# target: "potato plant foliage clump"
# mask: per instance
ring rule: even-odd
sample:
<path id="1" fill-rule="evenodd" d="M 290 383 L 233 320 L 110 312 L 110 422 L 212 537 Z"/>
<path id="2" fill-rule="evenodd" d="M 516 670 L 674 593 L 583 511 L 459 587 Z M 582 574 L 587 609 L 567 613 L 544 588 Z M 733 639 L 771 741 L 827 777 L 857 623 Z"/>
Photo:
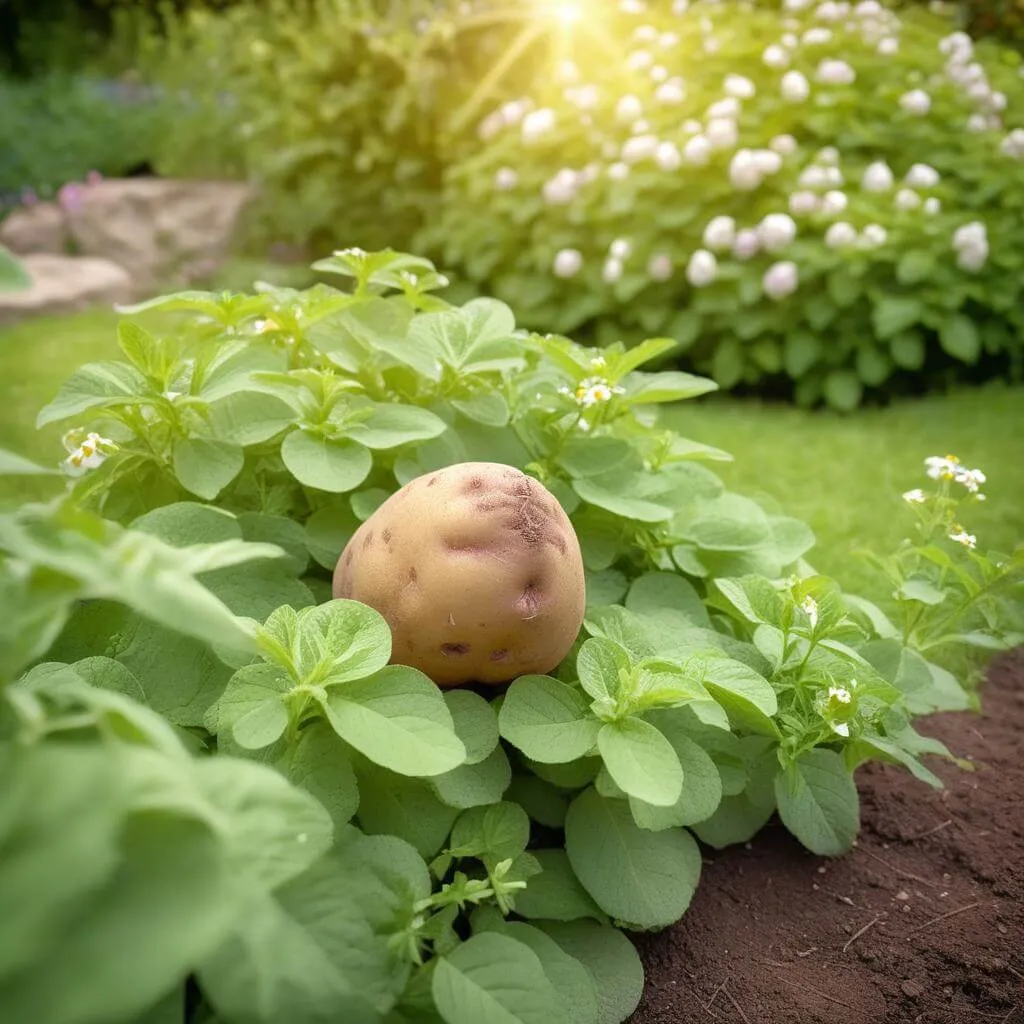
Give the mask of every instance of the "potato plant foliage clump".
<path id="1" fill-rule="evenodd" d="M 885 612 L 813 571 L 809 528 L 725 489 L 711 467 L 728 455 L 659 426 L 658 408 L 714 389 L 705 378 L 642 368 L 674 348 L 665 338 L 597 350 L 517 328 L 511 309 L 489 298 L 454 306 L 436 294 L 447 282 L 427 260 L 400 253 L 341 250 L 317 266 L 348 286 L 169 295 L 126 310 L 118 332 L 124 359 L 79 367 L 38 419 L 68 425 L 60 471 L 3 452 L 3 472 L 64 476 L 60 496 L 0 516 L 0 889 L 4 894 L 0 1003 L 12 1020 L 68 1024 L 183 1022 L 402 1024 L 615 1024 L 631 1015 L 643 988 L 641 963 L 623 930 L 659 930 L 683 915 L 700 880 L 700 842 L 718 848 L 750 839 L 774 813 L 811 852 L 828 857 L 848 851 L 859 829 L 854 769 L 872 758 L 897 764 L 937 786 L 921 754 L 953 755 L 913 729 L 914 716 L 970 706 L 973 696 L 942 664 L 951 647 L 997 650 L 1021 639 L 1019 608 L 1010 601 L 1024 557 L 981 552 L 966 528 L 984 474 L 941 456 L 928 462 L 929 490 L 907 492 L 919 535 L 880 563 L 896 594 Z M 547 673 L 520 674 L 508 687 L 443 689 L 402 659 L 383 614 L 349 596 L 332 597 L 330 577 L 349 539 L 407 482 L 467 461 L 496 463 L 540 481 L 573 523 L 587 577 L 584 623 L 567 656 Z"/>

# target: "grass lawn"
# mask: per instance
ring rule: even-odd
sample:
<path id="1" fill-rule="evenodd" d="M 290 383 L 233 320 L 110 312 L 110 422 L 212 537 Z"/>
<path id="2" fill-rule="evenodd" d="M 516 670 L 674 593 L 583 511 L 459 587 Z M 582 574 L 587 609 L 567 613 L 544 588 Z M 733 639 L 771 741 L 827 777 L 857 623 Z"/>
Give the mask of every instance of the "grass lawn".
<path id="1" fill-rule="evenodd" d="M 846 589 L 879 598 L 885 596 L 873 571 L 854 556 L 859 547 L 888 552 L 905 536 L 912 520 L 900 497 L 903 491 L 926 484 L 922 462 L 929 455 L 957 454 L 966 464 L 986 471 L 988 502 L 971 508 L 963 525 L 977 536 L 981 547 L 1007 550 L 1024 540 L 1024 388 L 994 386 L 899 403 L 884 409 L 868 409 L 851 416 L 801 411 L 788 406 L 715 396 L 683 404 L 666 412 L 666 421 L 687 436 L 728 450 L 736 461 L 714 466 L 730 487 L 811 524 L 819 542 L 810 559 L 818 569 L 839 579 Z M 62 458 L 59 424 L 36 432 L 34 417 L 77 365 L 92 360 L 118 357 L 114 314 L 100 309 L 72 317 L 33 320 L 0 331 L 0 378 L 4 383 L 0 415 L 0 445 L 47 464 Z M 53 483 L 14 478 L 0 481 L 0 505 L 52 494 Z"/>

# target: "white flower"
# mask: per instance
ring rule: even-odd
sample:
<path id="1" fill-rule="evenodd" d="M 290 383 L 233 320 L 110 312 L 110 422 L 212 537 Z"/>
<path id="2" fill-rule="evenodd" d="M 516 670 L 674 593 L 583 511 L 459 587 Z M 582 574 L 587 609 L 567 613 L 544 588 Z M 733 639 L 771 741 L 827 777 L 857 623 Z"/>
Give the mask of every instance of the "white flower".
<path id="1" fill-rule="evenodd" d="M 572 394 L 578 404 L 584 408 L 589 408 L 600 403 L 610 401 L 613 396 L 623 392 L 623 388 L 611 386 L 607 380 L 601 377 L 590 377 L 581 381 Z"/>
<path id="2" fill-rule="evenodd" d="M 861 0 L 853 8 L 855 14 L 862 18 L 867 17 L 876 17 L 881 15 L 884 10 L 878 0 Z"/>
<path id="3" fill-rule="evenodd" d="M 650 76 L 652 80 L 658 83 L 663 83 L 669 78 L 669 71 L 662 65 L 655 65 L 650 70 Z"/>
<path id="4" fill-rule="evenodd" d="M 715 216 L 706 226 L 703 233 L 703 243 L 709 250 L 722 251 L 730 249 L 736 238 L 736 222 L 731 216 Z"/>
<path id="5" fill-rule="evenodd" d="M 626 67 L 633 71 L 641 71 L 651 66 L 654 62 L 654 58 L 647 50 L 637 50 L 627 56 Z"/>
<path id="6" fill-rule="evenodd" d="M 78 477 L 84 475 L 88 470 L 98 468 L 103 464 L 107 457 L 118 449 L 117 443 L 94 432 L 90 432 L 77 448 L 70 452 L 62 464 L 66 474 L 72 477 Z"/>
<path id="7" fill-rule="evenodd" d="M 720 43 L 716 37 L 708 37 L 703 40 L 702 47 L 707 54 L 715 54 L 720 48 Z"/>
<path id="8" fill-rule="evenodd" d="M 678 78 L 672 78 L 660 84 L 655 93 L 655 98 L 659 103 L 676 105 L 684 102 L 686 97 L 686 92 L 682 79 Z"/>
<path id="9" fill-rule="evenodd" d="M 926 474 L 929 478 L 937 480 L 942 479 L 953 480 L 961 461 L 954 455 L 947 455 L 943 457 L 932 456 L 925 459 Z"/>
<path id="10" fill-rule="evenodd" d="M 833 167 L 838 166 L 840 155 L 838 149 L 833 146 L 828 146 L 821 149 L 817 154 L 815 158 L 817 163 L 828 167 Z"/>
<path id="11" fill-rule="evenodd" d="M 825 59 L 819 63 L 816 73 L 816 81 L 832 85 L 850 85 L 856 80 L 856 74 L 852 66 L 843 60 L 833 59 Z"/>
<path id="12" fill-rule="evenodd" d="M 899 100 L 899 104 L 903 110 L 917 116 L 924 116 L 931 110 L 931 98 L 928 93 L 920 89 L 914 89 L 902 95 Z"/>
<path id="13" fill-rule="evenodd" d="M 633 39 L 638 42 L 645 43 L 650 43 L 658 40 L 658 30 L 652 25 L 647 24 L 636 27 L 633 34 Z"/>
<path id="14" fill-rule="evenodd" d="M 923 490 L 918 488 L 907 491 L 902 494 L 902 499 L 909 504 L 922 504 L 928 499 Z"/>
<path id="15" fill-rule="evenodd" d="M 891 56 L 897 54 L 899 50 L 899 42 L 897 38 L 893 37 L 885 37 L 878 42 L 877 49 L 878 54 L 886 56 Z"/>
<path id="16" fill-rule="evenodd" d="M 781 93 L 784 99 L 790 102 L 805 102 L 810 94 L 810 85 L 807 79 L 801 72 L 793 70 L 785 73 L 781 81 Z"/>
<path id="17" fill-rule="evenodd" d="M 884 192 L 890 190 L 894 184 L 894 176 L 888 165 L 883 161 L 876 161 L 868 166 L 865 170 L 861 180 L 861 187 L 864 191 L 873 192 Z"/>
<path id="18" fill-rule="evenodd" d="M 556 254 L 553 265 L 554 274 L 560 278 L 570 278 L 574 276 L 582 269 L 583 261 L 582 255 L 577 249 L 562 249 Z"/>
<path id="19" fill-rule="evenodd" d="M 976 536 L 968 533 L 960 527 L 957 531 L 949 534 L 949 539 L 958 543 L 972 551 L 976 546 Z"/>
<path id="20" fill-rule="evenodd" d="M 566 59 L 561 61 L 556 70 L 556 78 L 561 81 L 572 83 L 578 81 L 579 75 L 579 71 L 577 65 L 571 60 Z"/>
<path id="21" fill-rule="evenodd" d="M 616 107 L 616 119 L 623 123 L 635 121 L 643 115 L 643 105 L 640 99 L 633 95 L 626 95 L 619 100 Z"/>
<path id="22" fill-rule="evenodd" d="M 590 84 L 565 89 L 565 98 L 580 110 L 592 110 L 598 105 L 600 94 L 597 86 Z"/>
<path id="23" fill-rule="evenodd" d="M 793 50 L 799 46 L 799 38 L 791 31 L 787 31 L 781 38 L 781 44 L 789 50 Z"/>
<path id="24" fill-rule="evenodd" d="M 622 148 L 621 155 L 622 160 L 630 165 L 655 156 L 660 142 L 656 136 L 648 134 L 635 136 L 627 140 Z"/>
<path id="25" fill-rule="evenodd" d="M 955 31 L 941 40 L 938 47 L 941 53 L 948 56 L 958 55 L 968 60 L 973 51 L 973 42 L 970 36 L 962 31 Z"/>
<path id="26" fill-rule="evenodd" d="M 694 252 L 691 256 L 686 269 L 686 277 L 690 284 L 696 288 L 704 287 L 714 282 L 718 272 L 718 264 L 715 256 L 704 248 Z"/>
<path id="27" fill-rule="evenodd" d="M 663 49 L 669 49 L 679 44 L 680 38 L 678 34 L 674 32 L 667 31 L 662 33 L 658 38 L 658 45 Z"/>
<path id="28" fill-rule="evenodd" d="M 621 161 L 610 164 L 607 170 L 608 177 L 612 180 L 617 181 L 625 180 L 629 174 L 629 166 Z"/>
<path id="29" fill-rule="evenodd" d="M 975 133 L 979 133 L 988 130 L 989 125 L 987 119 L 981 114 L 976 113 L 969 116 L 966 124 L 967 130 Z"/>
<path id="30" fill-rule="evenodd" d="M 639 119 L 631 125 L 631 131 L 633 135 L 639 135 L 648 134 L 650 129 L 650 123 L 645 119 Z"/>
<path id="31" fill-rule="evenodd" d="M 928 164 L 916 163 L 911 166 L 904 179 L 905 184 L 910 187 L 922 189 L 936 188 L 940 181 L 940 174 Z"/>
<path id="32" fill-rule="evenodd" d="M 830 29 L 822 27 L 814 27 L 805 31 L 801 38 L 802 42 L 806 45 L 824 45 L 830 42 L 833 34 Z"/>
<path id="33" fill-rule="evenodd" d="M 923 208 L 924 212 L 929 215 L 937 215 L 941 210 L 941 203 L 939 199 L 935 197 L 929 197 L 924 201 Z"/>
<path id="34" fill-rule="evenodd" d="M 986 263 L 989 255 L 989 246 L 987 240 L 971 243 L 960 248 L 957 253 L 957 265 L 962 269 L 972 272 L 976 272 L 982 269 Z"/>
<path id="35" fill-rule="evenodd" d="M 756 87 L 754 82 L 744 76 L 737 74 L 728 74 L 725 79 L 723 87 L 725 92 L 731 97 L 739 99 L 748 99 L 753 98 L 756 94 Z"/>
<path id="36" fill-rule="evenodd" d="M 753 157 L 754 163 L 758 170 L 764 175 L 772 175 L 777 173 L 781 170 L 782 164 L 782 159 L 780 155 L 771 149 L 758 149 L 753 151 Z"/>
<path id="37" fill-rule="evenodd" d="M 629 240 L 622 238 L 614 239 L 609 247 L 609 253 L 611 257 L 621 261 L 629 258 L 632 253 L 632 244 Z"/>
<path id="38" fill-rule="evenodd" d="M 952 244 L 955 249 L 960 249 L 987 243 L 987 230 L 985 225 L 978 221 L 973 221 L 956 229 L 953 235 Z"/>
<path id="39" fill-rule="evenodd" d="M 875 248 L 884 245 L 888 237 L 887 230 L 883 227 L 877 224 L 868 224 L 863 230 L 858 241 L 860 246 L 864 248 Z"/>
<path id="40" fill-rule="evenodd" d="M 506 126 L 500 110 L 491 113 L 481 121 L 477 128 L 477 135 L 481 140 L 486 141 L 492 138 Z"/>
<path id="41" fill-rule="evenodd" d="M 762 248 L 769 253 L 774 253 L 782 250 L 792 243 L 797 233 L 797 227 L 795 221 L 786 213 L 773 213 L 764 217 L 758 226 L 758 233 Z"/>
<path id="42" fill-rule="evenodd" d="M 811 629 L 815 629 L 818 619 L 818 606 L 816 601 L 811 595 L 807 595 L 801 604 L 801 608 L 808 617 L 810 621 Z"/>
<path id="43" fill-rule="evenodd" d="M 955 481 L 963 485 L 971 494 L 977 494 L 979 490 L 980 485 L 986 482 L 987 478 L 983 471 L 979 469 L 969 469 L 962 467 L 958 467 L 954 472 Z"/>
<path id="44" fill-rule="evenodd" d="M 762 58 L 763 63 L 767 66 L 774 69 L 781 69 L 788 67 L 791 58 L 787 50 L 782 45 L 774 44 L 769 46 L 763 51 Z"/>
<path id="45" fill-rule="evenodd" d="M 819 203 L 818 197 L 814 192 L 807 190 L 798 190 L 790 195 L 788 204 L 790 212 L 795 216 L 803 216 L 811 214 L 817 211 Z"/>
<path id="46" fill-rule="evenodd" d="M 648 274 L 652 280 L 659 282 L 667 281 L 673 274 L 673 265 L 671 259 L 668 255 L 661 253 L 656 253 L 650 258 L 647 268 Z"/>
<path id="47" fill-rule="evenodd" d="M 518 174 L 514 169 L 507 167 L 502 167 L 496 172 L 494 180 L 495 188 L 501 191 L 506 191 L 515 188 L 518 183 Z"/>
<path id="48" fill-rule="evenodd" d="M 896 193 L 894 197 L 894 204 L 897 209 L 903 211 L 908 211 L 916 209 L 921 206 L 922 201 L 920 196 L 913 189 L 905 188 L 901 188 Z"/>
<path id="49" fill-rule="evenodd" d="M 821 167 L 817 165 L 813 164 L 805 168 L 799 176 L 798 181 L 799 185 L 808 189 L 822 189 L 828 187 L 829 181 L 828 168 Z"/>
<path id="50" fill-rule="evenodd" d="M 838 221 L 830 225 L 824 236 L 825 243 L 829 248 L 836 249 L 844 248 L 854 245 L 857 241 L 857 233 L 855 228 L 847 222 Z"/>
<path id="51" fill-rule="evenodd" d="M 1024 159 L 1024 129 L 1018 128 L 1011 131 L 1001 142 L 1000 149 L 1002 153 L 1015 159 Z"/>
<path id="52" fill-rule="evenodd" d="M 705 135 L 698 134 L 691 137 L 683 146 L 683 156 L 687 163 L 696 166 L 705 166 L 710 160 L 713 147 Z"/>
<path id="53" fill-rule="evenodd" d="M 770 298 L 777 301 L 789 296 L 798 288 L 799 276 L 797 265 L 791 261 L 780 261 L 771 265 L 763 275 L 762 282 L 765 293 Z"/>
<path id="54" fill-rule="evenodd" d="M 829 723 L 832 730 L 838 735 L 847 738 L 850 736 L 850 728 L 848 724 L 844 722 L 833 722 Z"/>
<path id="55" fill-rule="evenodd" d="M 674 142 L 670 141 L 663 141 L 657 146 L 654 156 L 655 161 L 659 168 L 667 172 L 677 170 L 682 164 L 682 156 L 678 148 Z"/>
<path id="56" fill-rule="evenodd" d="M 988 98 L 988 106 L 993 110 L 1001 112 L 1006 109 L 1008 102 L 1006 95 L 999 91 L 994 91 Z"/>
<path id="57" fill-rule="evenodd" d="M 743 229 L 738 231 L 732 247 L 732 253 L 735 258 L 745 261 L 758 254 L 760 250 L 760 238 L 757 231 L 753 229 Z"/>
<path id="58" fill-rule="evenodd" d="M 836 0 L 823 0 L 818 6 L 815 11 L 815 17 L 824 21 L 838 21 L 844 18 L 849 10 L 849 3 L 836 2 Z"/>
<path id="59" fill-rule="evenodd" d="M 700 133 L 703 127 L 701 121 L 693 118 L 689 118 L 682 121 L 681 130 L 686 133 L 692 135 Z"/>
<path id="60" fill-rule="evenodd" d="M 709 106 L 706 111 L 706 118 L 711 119 L 723 118 L 730 119 L 734 119 L 739 116 L 741 109 L 739 101 L 734 97 L 731 96 L 717 101 Z"/>
<path id="61" fill-rule="evenodd" d="M 759 187 L 764 179 L 753 151 L 746 149 L 740 149 L 734 155 L 730 163 L 729 172 L 730 180 L 734 187 L 746 191 L 750 191 Z"/>
<path id="62" fill-rule="evenodd" d="M 523 119 L 521 128 L 523 141 L 533 142 L 554 129 L 556 122 L 556 112 L 548 107 L 529 112 Z"/>
<path id="63" fill-rule="evenodd" d="M 563 168 L 552 178 L 545 183 L 542 189 L 542 193 L 545 200 L 549 205 L 562 205 L 570 202 L 575 198 L 580 183 L 577 173 L 571 169 Z"/>
<path id="64" fill-rule="evenodd" d="M 714 118 L 708 122 L 705 132 L 705 137 L 714 149 L 726 149 L 734 147 L 738 141 L 738 129 L 735 121 L 729 118 Z"/>
<path id="65" fill-rule="evenodd" d="M 786 156 L 791 155 L 796 152 L 798 145 L 797 140 L 790 134 L 781 134 L 772 138 L 769 144 L 769 148 L 782 156 Z"/>
<path id="66" fill-rule="evenodd" d="M 602 277 L 605 283 L 612 284 L 620 280 L 624 269 L 622 261 L 612 256 L 607 259 L 604 264 L 602 273 Z"/>
<path id="67" fill-rule="evenodd" d="M 848 199 L 844 192 L 836 190 L 829 190 L 823 196 L 821 202 L 821 212 L 827 215 L 833 216 L 838 214 L 844 212 L 848 204 Z"/>
<path id="68" fill-rule="evenodd" d="M 852 695 L 850 691 L 844 687 L 830 686 L 828 694 L 829 700 L 834 700 L 841 704 L 849 705 L 852 701 Z"/>

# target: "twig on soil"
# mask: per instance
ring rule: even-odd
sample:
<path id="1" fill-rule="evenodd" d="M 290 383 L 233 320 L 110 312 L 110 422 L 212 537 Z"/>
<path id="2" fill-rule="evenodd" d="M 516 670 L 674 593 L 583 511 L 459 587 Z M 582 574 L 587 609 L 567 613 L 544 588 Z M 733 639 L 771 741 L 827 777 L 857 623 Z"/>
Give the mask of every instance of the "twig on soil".
<path id="1" fill-rule="evenodd" d="M 749 1020 L 742 1009 L 733 996 L 728 988 L 724 988 L 725 993 L 731 1004 L 736 1010 L 744 1024 L 750 1024 Z"/>
<path id="2" fill-rule="evenodd" d="M 796 956 L 800 958 L 805 958 L 817 951 L 818 947 L 813 947 L 813 946 L 806 951 L 800 952 L 796 952 Z"/>
<path id="3" fill-rule="evenodd" d="M 952 819 L 947 819 L 938 825 L 921 833 L 905 838 L 903 842 L 914 842 L 938 833 L 947 827 L 952 824 Z"/>
<path id="4" fill-rule="evenodd" d="M 704 1010 L 710 1010 L 711 1005 L 713 1004 L 718 995 L 723 989 L 725 986 L 725 981 L 723 981 L 714 992 L 708 1002 L 704 1006 Z"/>
<path id="5" fill-rule="evenodd" d="M 852 935 L 842 948 L 844 954 L 854 942 L 863 935 L 882 919 L 883 915 L 878 915 L 870 921 L 864 926 Z"/>
<path id="6" fill-rule="evenodd" d="M 783 975 L 781 980 L 784 980 L 794 987 L 807 990 L 830 1002 L 855 1012 L 855 1008 L 848 1004 L 832 997 L 807 983 L 797 983 L 793 981 L 787 976 Z M 765 964 L 782 967 L 788 966 L 774 961 L 764 961 Z"/>
<path id="7" fill-rule="evenodd" d="M 947 912 L 924 923 L 914 928 L 907 932 L 905 937 L 908 937 L 948 918 L 978 907 L 983 903 L 979 901 L 967 905 Z"/>
<path id="8" fill-rule="evenodd" d="M 833 897 L 844 904 L 857 909 L 857 906 L 850 897 L 842 895 L 819 885 L 819 890 Z"/>
<path id="9" fill-rule="evenodd" d="M 1014 1004 L 1014 1005 L 1010 1010 L 1005 1016 L 1001 1018 L 1001 1024 L 1005 1024 L 1014 1015 L 1018 1008 L 1018 1004 Z"/>
<path id="10" fill-rule="evenodd" d="M 938 884 L 904 870 L 891 864 L 875 854 L 863 847 L 859 847 L 859 852 L 872 858 L 877 861 L 890 870 L 899 875 L 936 889 L 943 888 Z"/>

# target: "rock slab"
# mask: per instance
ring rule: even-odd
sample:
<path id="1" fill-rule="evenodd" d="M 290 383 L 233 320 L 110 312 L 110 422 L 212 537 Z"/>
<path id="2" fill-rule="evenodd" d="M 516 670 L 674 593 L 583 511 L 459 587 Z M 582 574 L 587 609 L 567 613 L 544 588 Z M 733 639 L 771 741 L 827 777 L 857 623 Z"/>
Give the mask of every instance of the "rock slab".
<path id="1" fill-rule="evenodd" d="M 58 204 L 46 202 L 19 208 L 8 215 L 0 224 L 0 243 L 19 256 L 39 253 L 62 254 L 68 251 L 69 234 L 64 212 Z"/>

